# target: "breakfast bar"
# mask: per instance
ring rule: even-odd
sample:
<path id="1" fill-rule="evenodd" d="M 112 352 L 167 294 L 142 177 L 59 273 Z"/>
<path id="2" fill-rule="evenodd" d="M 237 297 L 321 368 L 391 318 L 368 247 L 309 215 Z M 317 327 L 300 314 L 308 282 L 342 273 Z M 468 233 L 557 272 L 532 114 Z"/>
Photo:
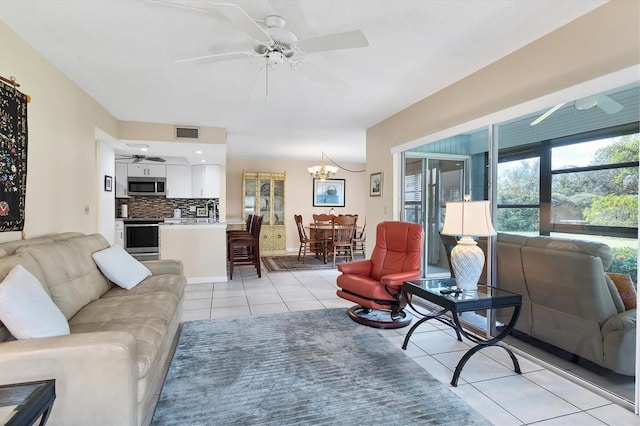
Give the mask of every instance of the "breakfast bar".
<path id="1" fill-rule="evenodd" d="M 216 222 L 209 219 L 178 219 L 176 220 L 167 220 L 159 226 L 159 245 L 160 259 L 177 259 L 182 261 L 184 268 L 184 274 L 187 278 L 188 283 L 222 282 L 227 281 L 226 252 L 226 236 L 227 222 Z"/>

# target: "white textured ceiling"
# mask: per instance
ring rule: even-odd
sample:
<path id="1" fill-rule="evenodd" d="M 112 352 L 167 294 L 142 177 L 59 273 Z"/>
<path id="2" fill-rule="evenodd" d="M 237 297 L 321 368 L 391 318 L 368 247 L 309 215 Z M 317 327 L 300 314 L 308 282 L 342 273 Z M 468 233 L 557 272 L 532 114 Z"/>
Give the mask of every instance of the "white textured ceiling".
<path id="1" fill-rule="evenodd" d="M 251 49 L 252 40 L 217 12 L 203 12 L 138 0 L 0 0 L 0 19 L 62 71 L 119 120 L 224 127 L 228 132 L 227 157 L 248 157 L 318 159 L 323 150 L 335 161 L 365 161 L 365 129 L 518 49 L 603 4 L 604 0 L 264 0 L 232 1 L 258 21 L 274 13 L 287 19 L 286 28 L 302 39 L 360 28 L 369 42 L 369 47 L 310 54 L 296 71 L 285 64 L 269 72 L 269 101 L 264 102 L 264 58 L 250 58 L 203 64 L 173 62 L 178 59 L 205 55 L 223 50 Z M 182 1 L 181 4 L 211 9 L 211 1 Z M 327 84 L 337 78 L 341 84 Z"/>

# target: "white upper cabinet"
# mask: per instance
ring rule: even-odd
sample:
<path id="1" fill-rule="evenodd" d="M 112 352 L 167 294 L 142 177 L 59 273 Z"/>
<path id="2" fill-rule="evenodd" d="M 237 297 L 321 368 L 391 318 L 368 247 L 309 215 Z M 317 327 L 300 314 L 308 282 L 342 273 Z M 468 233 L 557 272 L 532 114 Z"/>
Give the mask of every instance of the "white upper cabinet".
<path id="1" fill-rule="evenodd" d="M 133 177 L 166 177 L 166 166 L 163 164 L 150 164 L 137 163 L 133 164 L 128 164 L 128 176 Z"/>
<path id="2" fill-rule="evenodd" d="M 197 165 L 192 167 L 192 198 L 220 198 L 220 169 L 218 165 Z"/>
<path id="3" fill-rule="evenodd" d="M 127 198 L 128 196 L 127 184 L 128 172 L 126 163 L 115 163 L 115 198 Z"/>
<path id="4" fill-rule="evenodd" d="M 166 198 L 192 198 L 192 167 L 188 165 L 166 165 Z"/>

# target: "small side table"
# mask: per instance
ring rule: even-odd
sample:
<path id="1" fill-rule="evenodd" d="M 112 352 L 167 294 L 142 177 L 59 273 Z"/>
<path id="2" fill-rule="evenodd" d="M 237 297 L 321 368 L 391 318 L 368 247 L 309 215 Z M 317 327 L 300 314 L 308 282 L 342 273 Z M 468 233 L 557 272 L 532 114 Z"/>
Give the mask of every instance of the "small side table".
<path id="1" fill-rule="evenodd" d="M 410 337 L 418 326 L 430 319 L 435 319 L 453 328 L 456 332 L 458 340 L 462 342 L 462 335 L 476 344 L 462 358 L 457 365 L 451 382 L 451 386 L 456 386 L 462 370 L 467 361 L 477 352 L 486 346 L 499 346 L 506 350 L 513 362 L 515 372 L 521 374 L 520 366 L 513 352 L 499 342 L 510 333 L 518 319 L 522 303 L 520 295 L 490 286 L 478 285 L 478 290 L 464 290 L 459 293 L 448 293 L 451 289 L 456 289 L 455 279 L 447 279 L 443 280 L 420 280 L 405 282 L 402 288 L 403 295 L 413 310 L 424 316 L 412 326 L 406 335 L 402 348 L 406 350 Z M 464 330 L 459 321 L 458 314 L 464 312 L 494 309 L 513 306 L 514 310 L 509 322 L 498 335 L 489 339 L 483 339 L 468 333 Z M 417 296 L 441 307 L 440 311 L 433 313 L 424 313 L 417 309 L 411 302 L 411 295 Z M 449 312 L 451 313 L 451 319 L 445 315 Z"/>
<path id="2" fill-rule="evenodd" d="M 45 425 L 50 413 L 55 397 L 55 379 L 24 383 L 5 385 L 0 386 L 0 424 L 10 426 L 34 425 L 39 417 L 41 418 L 39 426 Z"/>

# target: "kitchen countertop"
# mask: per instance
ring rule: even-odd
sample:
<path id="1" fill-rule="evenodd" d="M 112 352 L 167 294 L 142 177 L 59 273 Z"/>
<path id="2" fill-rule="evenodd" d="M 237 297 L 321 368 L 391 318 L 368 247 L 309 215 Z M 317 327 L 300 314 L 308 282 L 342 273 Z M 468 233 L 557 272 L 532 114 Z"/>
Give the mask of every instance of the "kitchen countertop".
<path id="1" fill-rule="evenodd" d="M 226 223 L 222 222 L 215 221 L 209 218 L 166 218 L 161 225 L 181 226 L 190 225 L 195 225 L 199 226 L 204 225 L 226 225 Z"/>
<path id="2" fill-rule="evenodd" d="M 155 221 L 159 223 L 164 221 L 164 218 L 136 218 L 128 217 L 126 218 L 116 218 L 116 220 L 122 220 L 126 222 L 151 222 Z"/>

